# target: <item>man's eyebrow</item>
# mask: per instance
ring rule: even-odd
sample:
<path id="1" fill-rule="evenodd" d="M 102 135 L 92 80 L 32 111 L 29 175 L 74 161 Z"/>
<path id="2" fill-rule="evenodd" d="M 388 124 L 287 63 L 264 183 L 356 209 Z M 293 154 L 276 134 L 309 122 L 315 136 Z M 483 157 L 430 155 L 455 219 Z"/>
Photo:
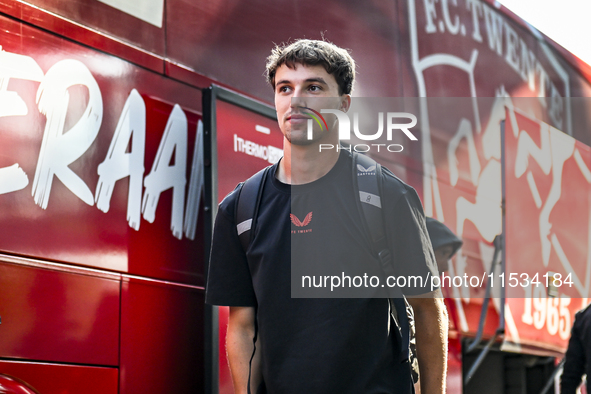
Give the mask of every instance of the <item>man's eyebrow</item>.
<path id="1" fill-rule="evenodd" d="M 306 79 L 306 82 L 317 82 L 321 83 L 325 85 L 327 85 L 326 81 L 322 78 L 321 77 L 317 77 L 315 78 L 310 78 Z"/>
<path id="2" fill-rule="evenodd" d="M 321 83 L 325 85 L 328 85 L 326 81 L 322 78 L 321 77 L 318 77 L 314 78 L 309 78 L 304 81 L 309 83 L 312 82 L 314 82 Z M 289 80 L 281 80 L 276 82 L 276 85 L 287 84 L 289 84 L 293 82 Z"/>

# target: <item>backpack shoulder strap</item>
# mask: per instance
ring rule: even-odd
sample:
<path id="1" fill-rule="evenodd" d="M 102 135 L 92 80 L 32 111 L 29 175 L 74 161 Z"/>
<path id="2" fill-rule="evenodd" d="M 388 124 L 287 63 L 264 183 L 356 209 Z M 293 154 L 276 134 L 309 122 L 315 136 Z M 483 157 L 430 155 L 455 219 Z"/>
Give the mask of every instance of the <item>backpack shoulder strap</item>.
<path id="1" fill-rule="evenodd" d="M 395 276 L 392 258 L 387 239 L 382 208 L 382 169 L 380 164 L 368 156 L 353 153 L 353 183 L 358 192 L 357 204 L 367 232 L 370 236 L 372 247 L 378 258 L 383 272 L 388 276 Z M 398 327 L 402 342 L 400 358 L 402 362 L 409 359 L 410 329 L 410 324 L 407 312 L 407 303 L 402 293 L 389 300 L 392 311 L 392 316 Z"/>
<path id="2" fill-rule="evenodd" d="M 261 170 L 241 184 L 235 211 L 237 233 L 242 247 L 245 254 L 252 239 L 253 229 L 256 224 L 256 220 L 267 174 L 272 166 L 270 166 Z M 253 349 L 249 362 L 249 372 L 247 386 L 248 394 L 251 394 L 250 386 L 251 378 L 252 361 L 255 355 L 258 335 L 258 320 L 255 318 L 254 326 Z"/>
<path id="3" fill-rule="evenodd" d="M 382 263 L 382 267 L 387 275 L 393 275 L 394 273 L 387 241 L 382 210 L 381 191 L 381 165 L 371 158 L 367 156 L 358 154 L 353 154 L 353 164 L 354 184 L 357 188 L 358 192 L 357 202 L 363 218 L 367 233 L 370 237 L 374 250 Z"/>
<path id="4" fill-rule="evenodd" d="M 243 250 L 246 252 L 251 241 L 252 235 L 251 230 L 256 222 L 256 218 L 267 173 L 271 167 L 266 167 L 245 181 L 242 185 L 238 198 L 236 208 L 236 223 L 237 231 Z"/>

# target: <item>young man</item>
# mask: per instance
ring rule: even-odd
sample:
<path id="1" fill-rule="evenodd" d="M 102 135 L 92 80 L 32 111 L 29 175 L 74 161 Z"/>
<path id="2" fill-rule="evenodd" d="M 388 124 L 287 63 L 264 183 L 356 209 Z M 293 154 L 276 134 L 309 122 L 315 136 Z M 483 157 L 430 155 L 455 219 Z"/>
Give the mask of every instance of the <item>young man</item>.
<path id="1" fill-rule="evenodd" d="M 411 393 L 413 389 L 408 360 L 400 360 L 399 344 L 392 331 L 388 300 L 384 298 L 354 298 L 332 299 L 291 298 L 291 265 L 295 256 L 302 256 L 318 264 L 344 264 L 348 261 L 366 262 L 367 270 L 377 267 L 376 257 L 364 231 L 353 193 L 351 153 L 341 150 L 319 150 L 320 144 L 338 145 L 338 125 L 335 117 L 326 116 L 326 127 L 315 127 L 310 139 L 307 130 L 309 109 L 336 109 L 346 112 L 349 108 L 356 66 L 347 51 L 324 41 L 300 40 L 288 46 L 275 48 L 267 63 L 268 79 L 274 89 L 278 122 L 284 137 L 284 157 L 268 173 L 264 182 L 256 226 L 247 251 L 243 252 L 236 230 L 236 203 L 240 188 L 226 197 L 220 206 L 215 225 L 206 297 L 208 304 L 231 306 L 226 346 L 236 393 L 246 393 L 249 386 L 252 393 Z M 382 198 L 389 243 L 398 272 L 404 275 L 437 275 L 421 206 L 416 191 L 384 170 Z M 444 393 L 447 347 L 447 318 L 441 298 L 428 293 L 426 297 L 408 299 L 415 312 L 417 349 L 423 394 Z M 323 245 L 323 254 L 309 253 L 310 246 Z M 406 289 L 408 295 L 424 293 L 422 289 Z"/>
<path id="2" fill-rule="evenodd" d="M 581 384 L 583 375 L 587 375 L 587 379 L 586 387 L 587 393 L 591 393 L 591 304 L 580 311 L 576 313 L 574 323 L 571 330 L 571 335 L 565 356 L 565 360 L 563 372 L 561 376 L 561 394 L 574 394 L 578 392 L 578 388 Z"/>

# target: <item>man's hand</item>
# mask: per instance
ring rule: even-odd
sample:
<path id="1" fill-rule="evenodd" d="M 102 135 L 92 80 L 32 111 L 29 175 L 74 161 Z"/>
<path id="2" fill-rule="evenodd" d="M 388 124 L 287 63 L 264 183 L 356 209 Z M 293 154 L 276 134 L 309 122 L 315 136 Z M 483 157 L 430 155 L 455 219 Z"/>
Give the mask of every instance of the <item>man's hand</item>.
<path id="1" fill-rule="evenodd" d="M 229 321 L 226 339 L 226 347 L 235 393 L 239 394 L 243 394 L 247 393 L 247 389 L 249 373 L 249 364 L 253 351 L 253 340 L 255 332 L 255 307 L 230 307 L 229 312 Z M 260 350 L 258 348 L 252 361 L 250 383 L 251 389 L 251 393 L 255 394 L 261 381 L 260 358 Z"/>
<path id="2" fill-rule="evenodd" d="M 440 290 L 435 291 L 418 297 L 408 297 L 408 301 L 414 310 L 415 321 L 417 357 L 419 362 L 420 380 L 420 388 L 422 394 L 445 394 L 446 374 L 447 369 L 448 319 L 446 309 Z"/>

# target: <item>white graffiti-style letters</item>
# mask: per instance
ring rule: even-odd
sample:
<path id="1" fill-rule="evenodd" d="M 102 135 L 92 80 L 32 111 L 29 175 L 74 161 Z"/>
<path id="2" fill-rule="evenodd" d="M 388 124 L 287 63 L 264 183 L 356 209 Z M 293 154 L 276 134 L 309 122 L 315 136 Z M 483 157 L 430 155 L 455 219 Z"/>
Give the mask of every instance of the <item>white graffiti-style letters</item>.
<path id="1" fill-rule="evenodd" d="M 47 120 L 33 184 L 33 194 L 35 202 L 44 209 L 47 207 L 54 175 L 61 180 L 65 186 L 83 201 L 89 205 L 94 205 L 94 197 L 89 188 L 80 177 L 73 172 L 68 166 L 84 154 L 98 135 L 103 115 L 103 106 L 101 93 L 96 81 L 86 66 L 77 60 L 68 59 L 58 62 L 48 71 L 40 85 L 37 94 L 37 101 L 40 112 L 46 116 Z M 86 109 L 76 124 L 69 130 L 64 130 L 64 126 L 70 97 L 68 89 L 75 85 L 83 85 L 88 89 L 89 97 Z"/>
<path id="2" fill-rule="evenodd" d="M 130 227 L 139 230 L 141 214 L 141 202 L 144 168 L 145 141 L 146 127 L 146 110 L 144 101 L 137 91 L 133 88 L 125 104 L 104 162 L 99 165 L 97 171 L 100 177 L 96 189 L 96 197 L 97 208 L 105 212 L 109 211 L 111 198 L 115 184 L 119 180 L 130 176 L 127 213 L 127 219 Z M 131 139 L 131 146 L 130 153 L 125 152 Z"/>
<path id="3" fill-rule="evenodd" d="M 144 180 L 146 189 L 142 200 L 142 210 L 144 219 L 151 223 L 155 221 L 155 214 L 160 194 L 169 188 L 173 188 L 173 195 L 171 227 L 174 236 L 181 239 L 183 231 L 183 212 L 185 195 L 187 152 L 187 129 L 188 125 L 186 115 L 176 103 L 169 117 L 151 172 Z M 174 165 L 169 164 L 174 157 Z"/>
<path id="4" fill-rule="evenodd" d="M 28 114 L 28 109 L 24 101 L 17 92 L 8 90 L 8 86 L 10 79 L 19 79 L 40 82 L 43 78 L 43 72 L 36 62 L 30 57 L 3 51 L 0 45 L 0 117 L 17 116 L 24 116 Z M 4 194 L 23 189 L 30 183 L 27 175 L 17 163 L 7 167 L 0 168 L 0 194 Z"/>
<path id="5" fill-rule="evenodd" d="M 190 239 L 195 238 L 200 202 L 204 179 L 202 134 L 203 126 L 200 120 L 196 132 L 187 203 L 185 207 L 185 188 L 187 181 L 188 121 L 185 112 L 176 103 L 169 116 L 150 174 L 143 180 L 146 138 L 146 106 L 144 100 L 137 90 L 132 89 L 122 111 L 104 161 L 96 168 L 99 177 L 94 196 L 84 180 L 69 167 L 74 162 L 87 152 L 96 139 L 102 124 L 103 112 L 103 103 L 100 89 L 89 69 L 80 61 L 68 59 L 57 62 L 45 74 L 33 58 L 4 51 L 0 45 L 0 117 L 27 116 L 30 110 L 18 92 L 7 90 L 10 78 L 39 82 L 36 99 L 39 112 L 47 117 L 31 192 L 36 204 L 47 210 L 54 176 L 58 178 L 68 190 L 91 207 L 96 202 L 97 208 L 106 213 L 110 208 L 110 203 L 116 182 L 129 176 L 127 220 L 130 227 L 139 231 L 142 216 L 149 222 L 154 222 L 159 199 L 162 192 L 171 188 L 173 197 L 172 205 L 171 230 L 175 238 L 182 239 L 183 234 Z M 16 163 L 0 169 L 0 195 L 24 189 L 29 183 L 28 174 Z M 68 127 L 68 108 L 80 102 L 80 98 L 71 99 L 72 88 L 80 86 L 87 90 L 87 102 L 82 101 L 81 115 L 72 127 Z"/>

